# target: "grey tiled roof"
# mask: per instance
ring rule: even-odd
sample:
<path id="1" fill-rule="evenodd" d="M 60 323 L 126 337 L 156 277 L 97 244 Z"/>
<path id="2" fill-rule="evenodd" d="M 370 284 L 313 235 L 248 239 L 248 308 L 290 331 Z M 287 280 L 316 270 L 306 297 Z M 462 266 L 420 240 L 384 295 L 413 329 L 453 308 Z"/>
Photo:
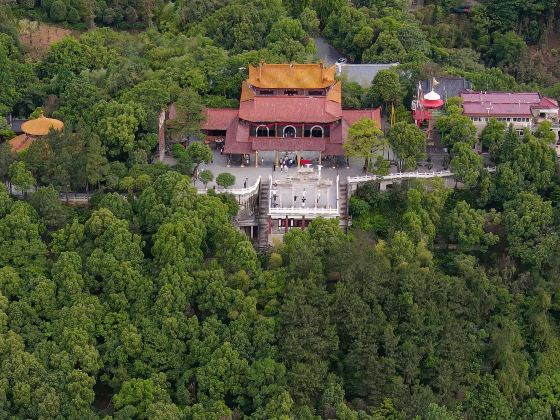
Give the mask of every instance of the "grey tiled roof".
<path id="1" fill-rule="evenodd" d="M 7 120 L 11 127 L 11 130 L 18 134 L 23 132 L 21 128 L 21 126 L 23 123 L 27 121 L 27 119 L 22 119 L 12 118 Z"/>
<path id="2" fill-rule="evenodd" d="M 440 95 L 441 99 L 445 100 L 452 97 L 457 97 L 461 91 L 467 90 L 472 88 L 472 83 L 464 78 L 435 77 L 439 84 L 435 86 L 434 91 Z M 432 78 L 421 82 L 422 90 L 424 94 L 428 93 L 432 87 Z"/>
<path id="3" fill-rule="evenodd" d="M 363 87 L 369 87 L 372 81 L 380 70 L 390 69 L 390 68 L 398 65 L 400 63 L 378 64 L 355 64 L 337 63 L 337 74 L 350 82 L 356 82 Z"/>

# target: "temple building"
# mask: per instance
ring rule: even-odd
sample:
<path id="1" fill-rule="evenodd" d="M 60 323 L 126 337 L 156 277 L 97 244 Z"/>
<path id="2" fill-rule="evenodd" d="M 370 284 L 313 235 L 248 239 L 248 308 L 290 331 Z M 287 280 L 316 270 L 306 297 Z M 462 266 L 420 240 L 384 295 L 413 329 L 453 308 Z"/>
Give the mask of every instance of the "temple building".
<path id="1" fill-rule="evenodd" d="M 24 132 L 8 141 L 13 152 L 19 153 L 27 149 L 35 140 L 48 134 L 51 129 L 58 131 L 62 130 L 64 125 L 62 121 L 44 116 L 43 112 L 41 112 L 39 117 L 35 119 L 31 119 L 21 124 L 21 131 Z"/>
<path id="2" fill-rule="evenodd" d="M 360 110 L 342 110 L 342 83 L 335 78 L 336 66 L 324 67 L 322 63 L 316 64 L 270 64 L 262 63 L 257 67 L 249 66 L 248 79 L 243 82 L 239 109 L 206 109 L 206 121 L 202 128 L 208 138 L 219 143 L 223 142 L 223 152 L 231 156 L 242 156 L 242 162 L 252 161 L 257 167 L 259 163 L 259 153 L 274 153 L 277 165 L 281 153 L 295 152 L 299 164 L 300 160 L 320 162 L 326 156 L 337 157 L 345 155 L 342 146 L 347 137 L 349 127 L 357 120 L 367 118 L 374 120 L 380 126 L 380 109 Z"/>

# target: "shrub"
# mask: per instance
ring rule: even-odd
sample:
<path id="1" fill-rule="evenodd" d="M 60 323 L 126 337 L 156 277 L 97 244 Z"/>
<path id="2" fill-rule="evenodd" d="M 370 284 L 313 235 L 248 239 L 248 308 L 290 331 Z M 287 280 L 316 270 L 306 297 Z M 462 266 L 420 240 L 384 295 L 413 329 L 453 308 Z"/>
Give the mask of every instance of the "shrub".
<path id="1" fill-rule="evenodd" d="M 354 196 L 352 196 L 350 200 L 349 207 L 349 213 L 354 217 L 358 217 L 362 215 L 364 215 L 368 213 L 370 209 L 369 204 L 364 200 L 358 197 Z"/>
<path id="2" fill-rule="evenodd" d="M 51 19 L 55 21 L 60 22 L 65 20 L 67 15 L 67 9 L 66 4 L 59 0 L 53 2 L 50 8 L 50 15 Z"/>
<path id="3" fill-rule="evenodd" d="M 18 4 L 19 4 L 24 8 L 29 9 L 33 9 L 35 6 L 35 0 L 18 0 Z"/>
<path id="4" fill-rule="evenodd" d="M 235 184 L 235 176 L 229 173 L 225 172 L 218 175 L 216 179 L 216 184 L 223 187 L 227 189 Z"/>
<path id="5" fill-rule="evenodd" d="M 136 10 L 136 9 L 131 6 L 129 6 L 125 11 L 125 18 L 128 23 L 132 24 L 136 22 L 138 18 L 138 14 Z"/>
<path id="6" fill-rule="evenodd" d="M 70 23 L 78 23 L 81 21 L 81 17 L 78 11 L 78 10 L 73 7 L 69 7 L 68 10 L 67 17 L 67 21 Z"/>
<path id="7" fill-rule="evenodd" d="M 214 178 L 213 174 L 210 170 L 206 169 L 205 169 L 201 171 L 199 175 L 199 179 L 204 185 L 206 187 L 208 183 L 212 181 Z"/>
<path id="8" fill-rule="evenodd" d="M 271 254 L 270 257 L 269 264 L 270 262 L 270 267 L 274 268 L 278 268 L 282 266 L 283 262 L 283 260 L 281 254 L 275 252 Z"/>

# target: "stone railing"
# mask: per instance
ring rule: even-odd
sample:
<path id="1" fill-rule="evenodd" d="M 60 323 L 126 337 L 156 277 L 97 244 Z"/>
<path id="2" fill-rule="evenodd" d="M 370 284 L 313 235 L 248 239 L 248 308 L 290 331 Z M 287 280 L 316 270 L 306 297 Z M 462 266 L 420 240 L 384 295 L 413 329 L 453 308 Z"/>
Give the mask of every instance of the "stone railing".
<path id="1" fill-rule="evenodd" d="M 413 172 L 402 172 L 385 175 L 369 175 L 354 177 L 348 177 L 347 180 L 349 184 L 360 183 L 372 181 L 386 181 L 406 179 L 419 179 L 442 178 L 453 177 L 454 173 L 449 170 L 444 170 L 440 171 L 420 172 L 419 171 Z M 491 173 L 496 172 L 496 166 L 484 168 Z"/>
<path id="2" fill-rule="evenodd" d="M 260 175 L 257 181 L 253 185 L 246 188 L 240 188 L 226 189 L 218 187 L 215 192 L 222 193 L 229 193 L 235 196 L 242 196 L 251 195 L 257 193 L 258 191 L 261 180 Z M 197 189 L 198 194 L 206 194 L 209 189 Z"/>

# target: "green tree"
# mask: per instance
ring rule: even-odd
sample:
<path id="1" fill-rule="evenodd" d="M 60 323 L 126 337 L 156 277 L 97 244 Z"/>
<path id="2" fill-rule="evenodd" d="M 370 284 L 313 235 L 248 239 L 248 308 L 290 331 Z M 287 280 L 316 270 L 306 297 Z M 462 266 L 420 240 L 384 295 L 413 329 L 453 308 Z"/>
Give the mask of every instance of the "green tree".
<path id="1" fill-rule="evenodd" d="M 173 141 L 178 142 L 184 141 L 184 139 L 194 135 L 200 136 L 200 127 L 203 122 L 203 106 L 202 101 L 197 92 L 189 88 L 182 90 L 180 95 L 174 105 L 176 112 L 175 117 L 167 121 L 166 125 L 170 132 Z"/>
<path id="2" fill-rule="evenodd" d="M 474 145 L 476 141 L 476 128 L 470 118 L 456 112 L 452 112 L 440 117 L 436 122 L 436 126 L 440 133 L 442 142 L 446 147 L 451 148 L 457 143 L 461 142 Z"/>
<path id="3" fill-rule="evenodd" d="M 49 14 L 50 14 L 51 19 L 55 21 L 60 22 L 66 20 L 67 14 L 67 8 L 65 3 L 59 0 L 55 0 L 51 5 Z"/>
<path id="4" fill-rule="evenodd" d="M 26 195 L 28 190 L 35 185 L 35 180 L 31 172 L 27 170 L 24 162 L 20 161 L 16 161 L 9 165 L 8 176 L 11 184 L 16 186 Z"/>
<path id="5" fill-rule="evenodd" d="M 426 157 L 426 146 L 425 135 L 415 124 L 411 124 L 404 122 L 398 122 L 387 132 L 387 139 L 393 151 L 398 157 L 398 165 L 399 171 L 406 170 L 411 170 L 416 168 L 418 161 Z"/>
<path id="6" fill-rule="evenodd" d="M 378 151 L 382 150 L 386 143 L 382 132 L 373 120 L 365 118 L 354 122 L 349 130 L 347 140 L 342 146 L 347 157 L 360 157 L 365 159 L 364 166 L 364 170 L 369 167 L 368 162 Z"/>
<path id="7" fill-rule="evenodd" d="M 124 152 L 129 152 L 135 148 L 136 135 L 141 125 L 145 120 L 146 116 L 145 111 L 138 104 L 132 103 L 120 103 L 116 101 L 105 102 L 103 101 L 96 105 L 92 113 L 92 118 L 96 118 L 98 132 L 100 135 L 103 145 L 107 147 L 108 154 L 112 156 L 117 156 Z"/>
<path id="8" fill-rule="evenodd" d="M 482 158 L 468 143 L 462 142 L 457 142 L 453 147 L 452 156 L 453 156 L 450 162 L 450 168 L 453 173 L 456 180 L 463 183 L 467 189 L 473 188 L 477 184 L 483 165 Z"/>
<path id="9" fill-rule="evenodd" d="M 402 101 L 403 91 L 398 73 L 392 70 L 381 70 L 376 75 L 372 82 L 371 88 L 369 90 L 369 95 L 374 106 L 386 105 L 389 104 L 393 106 L 397 105 Z"/>
<path id="10" fill-rule="evenodd" d="M 216 184 L 226 189 L 234 185 L 235 183 L 235 176 L 229 173 L 225 172 L 224 173 L 220 173 L 216 178 Z"/>
<path id="11" fill-rule="evenodd" d="M 14 155 L 12 151 L 9 143 L 6 142 L 0 145 L 0 179 L 5 180 L 9 173 L 9 168 L 12 163 L 14 159 Z"/>
<path id="12" fill-rule="evenodd" d="M 498 237 L 491 233 L 486 233 L 484 229 L 486 222 L 486 215 L 484 211 L 471 208 L 467 202 L 463 201 L 459 201 L 449 216 L 448 222 L 449 236 L 450 240 L 457 243 L 463 247 L 474 247 L 482 245 L 494 245 L 497 241 Z"/>
<path id="13" fill-rule="evenodd" d="M 482 145 L 487 148 L 493 160 L 496 160 L 503 143 L 506 130 L 506 123 L 497 121 L 495 118 L 491 118 L 488 123 L 484 128 L 481 134 L 480 139 Z"/>
<path id="14" fill-rule="evenodd" d="M 213 181 L 214 177 L 212 172 L 208 169 L 207 169 L 200 171 L 199 178 L 202 183 L 203 183 L 205 188 L 206 188 L 208 183 Z"/>
<path id="15" fill-rule="evenodd" d="M 492 61 L 495 65 L 502 66 L 508 66 L 516 63 L 520 58 L 522 53 L 526 50 L 527 46 L 523 38 L 512 31 L 504 33 L 496 33 L 494 36 L 494 40 L 489 52 L 489 56 L 492 57 Z"/>
<path id="16" fill-rule="evenodd" d="M 539 267 L 549 258 L 558 240 L 557 234 L 552 229 L 553 212 L 551 202 L 542 200 L 541 196 L 528 192 L 521 192 L 516 198 L 504 204 L 503 221 L 511 255 L 517 258 L 523 263 Z"/>
<path id="17" fill-rule="evenodd" d="M 316 12 L 312 9 L 306 6 L 299 15 L 298 19 L 300 20 L 302 27 L 305 31 L 307 33 L 312 36 L 318 35 L 319 33 L 320 22 Z"/>
<path id="18" fill-rule="evenodd" d="M 537 127 L 535 133 L 535 137 L 541 139 L 549 144 L 555 144 L 557 140 L 556 133 L 552 129 L 552 121 L 542 121 Z"/>
<path id="19" fill-rule="evenodd" d="M 209 164 L 212 158 L 212 152 L 210 148 L 206 145 L 202 143 L 198 142 L 194 142 L 188 146 L 186 150 L 185 155 L 188 160 L 194 164 L 192 175 L 197 176 L 200 164 L 204 163 Z"/>
<path id="20" fill-rule="evenodd" d="M 98 136 L 92 135 L 86 147 L 86 169 L 87 185 L 94 185 L 99 188 L 101 182 L 107 174 L 108 170 L 108 162 L 105 156 L 105 150 Z"/>
<path id="21" fill-rule="evenodd" d="M 70 213 L 66 207 L 62 204 L 59 192 L 52 186 L 39 188 L 37 192 L 32 193 L 29 202 L 35 209 L 46 227 L 51 230 L 63 227 L 68 221 Z"/>
<path id="22" fill-rule="evenodd" d="M 406 51 L 403 45 L 397 36 L 388 31 L 383 31 L 377 38 L 373 45 L 365 51 L 362 57 L 362 60 L 367 63 L 394 63 L 403 61 Z"/>
<path id="23" fill-rule="evenodd" d="M 511 405 L 500 391 L 495 380 L 492 376 L 487 374 L 482 379 L 476 388 L 467 396 L 465 404 L 467 413 L 474 418 L 494 419 L 493 420 L 512 418 L 512 409 Z"/>

